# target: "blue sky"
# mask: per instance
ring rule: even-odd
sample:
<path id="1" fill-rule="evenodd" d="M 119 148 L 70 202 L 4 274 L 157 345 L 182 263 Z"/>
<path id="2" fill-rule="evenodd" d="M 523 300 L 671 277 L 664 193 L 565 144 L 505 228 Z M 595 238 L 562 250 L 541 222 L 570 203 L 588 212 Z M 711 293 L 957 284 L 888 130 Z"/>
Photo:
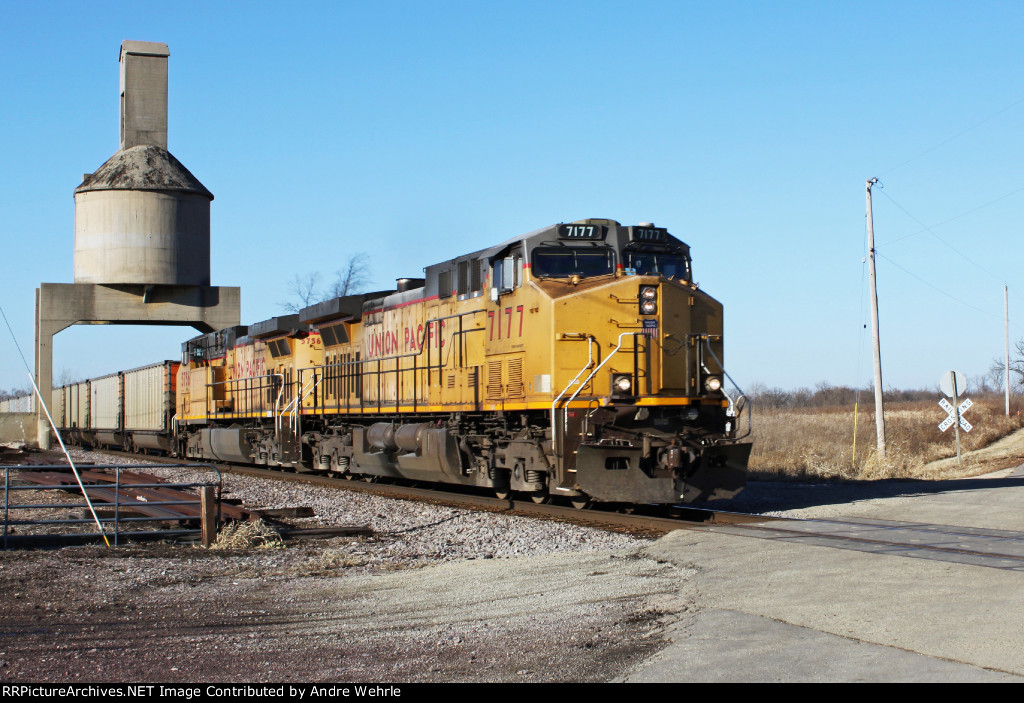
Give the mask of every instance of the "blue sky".
<path id="1" fill-rule="evenodd" d="M 871 375 L 865 268 L 865 178 L 880 177 L 874 201 L 884 378 L 890 388 L 933 386 L 948 368 L 980 375 L 1003 350 L 1003 282 L 1010 287 L 1011 339 L 1024 338 L 1024 241 L 1019 233 L 1024 200 L 1023 3 L 904 2 L 870 7 L 851 2 L 489 2 L 160 3 L 156 2 L 5 3 L 0 40 L 3 241 L 1 305 L 31 366 L 34 290 L 40 282 L 72 281 L 74 188 L 118 149 L 118 51 L 122 39 L 165 42 L 170 46 L 169 148 L 212 192 L 212 283 L 241 286 L 243 323 L 278 315 L 291 277 L 316 270 L 329 277 L 355 251 L 369 254 L 374 288 L 420 273 L 424 266 L 556 222 L 597 216 L 665 226 L 692 246 L 696 279 L 726 306 L 726 366 L 741 386 L 757 383 L 784 387 L 868 383 Z M 78 327 L 56 337 L 54 372 L 88 377 L 177 355 L 188 328 Z M 26 374 L 8 333 L 1 330 L 0 388 L 26 385 Z"/>

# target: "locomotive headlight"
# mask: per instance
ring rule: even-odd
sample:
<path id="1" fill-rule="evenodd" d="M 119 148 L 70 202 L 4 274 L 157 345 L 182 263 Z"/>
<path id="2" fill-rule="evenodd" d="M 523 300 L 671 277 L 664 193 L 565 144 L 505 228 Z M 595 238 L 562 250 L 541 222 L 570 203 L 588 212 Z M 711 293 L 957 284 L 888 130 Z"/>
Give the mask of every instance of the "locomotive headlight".
<path id="1" fill-rule="evenodd" d="M 611 376 L 611 393 L 612 397 L 632 397 L 633 381 L 631 374 L 613 373 Z"/>
<path id="2" fill-rule="evenodd" d="M 716 376 L 709 376 L 704 383 L 706 389 L 710 392 L 714 392 L 720 390 L 722 386 L 722 382 L 720 377 Z"/>
<path id="3" fill-rule="evenodd" d="M 639 302 L 640 312 L 645 315 L 651 315 L 657 312 L 657 286 L 641 286 L 639 289 Z"/>

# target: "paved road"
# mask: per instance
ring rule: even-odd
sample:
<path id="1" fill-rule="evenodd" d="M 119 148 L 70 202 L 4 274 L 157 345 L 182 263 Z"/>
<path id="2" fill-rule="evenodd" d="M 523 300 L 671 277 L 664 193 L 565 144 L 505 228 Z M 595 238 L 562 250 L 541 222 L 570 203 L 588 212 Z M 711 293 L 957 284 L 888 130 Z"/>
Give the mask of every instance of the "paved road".
<path id="1" fill-rule="evenodd" d="M 996 553 L 1015 553 L 1024 538 L 1024 472 L 1020 469 L 997 478 L 943 482 L 943 489 L 915 495 L 903 490 L 898 497 L 864 500 L 828 509 L 829 520 L 843 517 L 977 528 L 974 532 L 1000 534 L 1005 540 L 970 535 L 971 530 L 957 530 L 961 537 L 933 527 L 915 530 L 921 549 L 858 549 L 847 542 L 764 535 L 760 538 L 744 536 L 729 528 L 671 534 L 645 550 L 648 556 L 675 565 L 682 573 L 676 593 L 667 604 L 678 611 L 666 634 L 672 644 L 623 678 L 630 682 L 755 681 L 1024 681 L 1024 561 L 959 556 L 955 551 L 965 540 Z"/>

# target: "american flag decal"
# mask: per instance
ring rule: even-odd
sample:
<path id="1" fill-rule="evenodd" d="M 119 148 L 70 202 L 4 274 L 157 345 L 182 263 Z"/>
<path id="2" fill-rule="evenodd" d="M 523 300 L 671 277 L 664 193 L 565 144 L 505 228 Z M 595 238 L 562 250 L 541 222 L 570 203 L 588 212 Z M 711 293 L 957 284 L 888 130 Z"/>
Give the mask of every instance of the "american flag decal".
<path id="1" fill-rule="evenodd" d="M 643 322 L 643 327 L 642 331 L 644 335 L 652 338 L 657 338 L 658 334 L 658 320 L 645 319 Z"/>

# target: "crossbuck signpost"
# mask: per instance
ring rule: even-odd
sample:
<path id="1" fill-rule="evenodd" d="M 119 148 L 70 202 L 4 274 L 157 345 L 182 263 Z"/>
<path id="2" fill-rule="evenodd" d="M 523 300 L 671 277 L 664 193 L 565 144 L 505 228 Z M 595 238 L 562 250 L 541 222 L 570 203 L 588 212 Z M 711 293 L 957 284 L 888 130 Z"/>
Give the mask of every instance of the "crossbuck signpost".
<path id="1" fill-rule="evenodd" d="M 966 391 L 966 380 L 960 372 L 948 371 L 940 379 L 940 387 L 946 395 L 953 398 L 953 405 L 944 398 L 937 403 L 949 414 L 938 426 L 943 433 L 951 426 L 955 427 L 956 444 L 958 464 L 961 464 L 961 451 L 959 433 L 960 428 L 969 433 L 973 427 L 962 415 L 973 406 L 973 402 L 968 398 L 958 405 L 954 406 L 959 400 L 958 396 L 960 391 Z"/>

